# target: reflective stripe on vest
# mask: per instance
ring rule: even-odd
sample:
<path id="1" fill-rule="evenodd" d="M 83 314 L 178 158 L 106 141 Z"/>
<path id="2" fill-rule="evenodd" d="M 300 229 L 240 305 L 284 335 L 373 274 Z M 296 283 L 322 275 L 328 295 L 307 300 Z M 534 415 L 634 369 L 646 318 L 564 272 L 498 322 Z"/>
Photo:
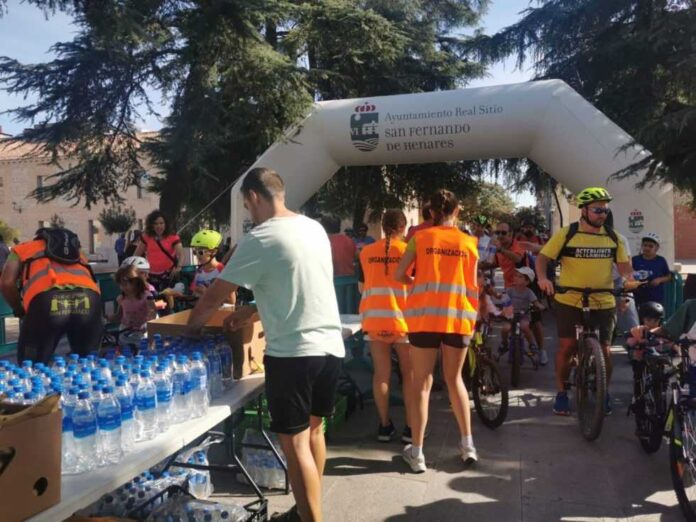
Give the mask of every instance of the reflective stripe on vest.
<path id="1" fill-rule="evenodd" d="M 367 310 L 360 314 L 362 319 L 377 318 L 390 318 L 403 320 L 405 316 L 403 312 L 398 310 L 376 310 Z"/>
<path id="2" fill-rule="evenodd" d="M 62 265 L 52 264 L 52 266 L 44 268 L 34 273 L 24 284 L 24 288 L 30 288 L 32 284 L 43 277 L 48 276 L 51 269 L 57 274 L 60 273 L 65 273 L 78 276 L 82 276 L 86 274 L 87 270 L 83 268 L 76 269 L 68 268 Z"/>
<path id="3" fill-rule="evenodd" d="M 453 227 L 437 226 L 419 232 L 414 238 L 416 249 L 415 282 L 409 293 L 404 314 L 407 320 L 409 332 L 426 332 L 459 334 L 465 336 L 473 335 L 478 305 L 478 288 L 475 283 L 478 258 L 478 245 L 477 240 Z"/>
<path id="4" fill-rule="evenodd" d="M 390 287 L 376 287 L 365 290 L 362 294 L 363 298 L 366 298 L 374 296 L 391 296 L 399 298 L 406 299 L 408 294 L 407 290 L 405 288 L 401 289 L 397 289 Z"/>
<path id="5" fill-rule="evenodd" d="M 477 300 L 479 296 L 477 291 L 472 290 L 461 285 L 440 283 L 441 282 L 431 282 L 427 283 L 415 285 L 409 293 L 410 296 L 416 295 L 427 292 L 441 293 L 464 294 L 467 298 Z"/>

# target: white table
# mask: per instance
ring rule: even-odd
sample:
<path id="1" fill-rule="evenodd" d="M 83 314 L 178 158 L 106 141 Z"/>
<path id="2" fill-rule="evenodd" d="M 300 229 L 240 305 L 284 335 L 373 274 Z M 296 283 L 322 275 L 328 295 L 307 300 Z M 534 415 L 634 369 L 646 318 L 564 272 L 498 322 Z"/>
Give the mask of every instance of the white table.
<path id="1" fill-rule="evenodd" d="M 114 490 L 129 480 L 177 452 L 226 419 L 234 412 L 261 394 L 264 387 L 264 374 L 247 376 L 237 382 L 221 397 L 212 402 L 207 415 L 171 427 L 166 432 L 147 442 L 136 443 L 134 451 L 127 454 L 119 464 L 100 468 L 88 473 L 61 477 L 61 501 L 57 504 L 28 520 L 54 522 L 64 520 L 80 509 L 93 503 L 103 495 Z"/>

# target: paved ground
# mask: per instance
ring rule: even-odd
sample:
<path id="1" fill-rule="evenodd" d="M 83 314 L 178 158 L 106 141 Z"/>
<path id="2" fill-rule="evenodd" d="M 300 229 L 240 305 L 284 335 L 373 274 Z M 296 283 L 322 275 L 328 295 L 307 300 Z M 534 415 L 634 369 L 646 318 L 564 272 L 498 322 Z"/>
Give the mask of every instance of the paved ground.
<path id="1" fill-rule="evenodd" d="M 612 387 L 614 415 L 607 419 L 601 438 L 590 444 L 580 437 L 576 418 L 557 418 L 551 414 L 553 365 L 535 371 L 527 366 L 522 375 L 523 389 L 512 392 L 508 421 L 496 431 L 488 430 L 475 418 L 474 436 L 481 460 L 475 468 L 465 470 L 456 449 L 459 435 L 444 392 L 434 393 L 431 405 L 430 437 L 426 440 L 425 453 L 429 471 L 420 475 L 411 474 L 399 456 L 402 445 L 374 443 L 376 420 L 373 404 L 353 415 L 330 442 L 326 474 L 323 485 L 325 518 L 328 522 L 407 521 L 555 521 L 672 521 L 682 520 L 670 482 L 667 453 L 664 447 L 655 455 L 645 455 L 633 434 L 633 418 L 627 418 L 625 413 L 630 397 L 630 370 L 623 350 L 616 348 L 614 357 L 616 369 Z M 292 495 L 270 493 L 270 511 L 283 511 L 293 504 Z M 217 478 L 217 495 L 228 498 L 235 489 Z M 394 408 L 396 426 L 402 426 L 402 408 Z M 549 347 L 554 345 L 553 335 L 547 330 Z M 503 362 L 502 369 L 507 374 L 508 366 Z"/>

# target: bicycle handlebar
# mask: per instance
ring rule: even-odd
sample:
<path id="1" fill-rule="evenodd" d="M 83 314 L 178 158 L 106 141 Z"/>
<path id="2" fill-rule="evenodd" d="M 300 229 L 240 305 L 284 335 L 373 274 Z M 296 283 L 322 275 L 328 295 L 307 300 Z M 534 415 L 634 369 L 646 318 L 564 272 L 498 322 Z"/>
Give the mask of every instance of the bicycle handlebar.
<path id="1" fill-rule="evenodd" d="M 611 295 L 617 296 L 630 294 L 632 292 L 622 288 L 617 290 L 615 289 L 603 289 L 587 288 L 571 287 L 567 287 L 555 286 L 555 293 L 566 293 L 572 291 L 588 295 L 602 293 L 613 294 Z"/>

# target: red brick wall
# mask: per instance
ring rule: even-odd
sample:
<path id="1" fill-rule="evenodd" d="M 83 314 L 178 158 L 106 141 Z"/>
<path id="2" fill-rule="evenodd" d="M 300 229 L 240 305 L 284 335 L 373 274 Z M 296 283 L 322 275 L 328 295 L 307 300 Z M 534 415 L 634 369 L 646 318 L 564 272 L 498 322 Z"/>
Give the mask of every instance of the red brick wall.
<path id="1" fill-rule="evenodd" d="M 696 259 L 696 234 L 693 232 L 696 231 L 696 212 L 692 211 L 686 203 L 686 197 L 675 194 L 674 219 L 675 247 L 675 259 Z"/>

